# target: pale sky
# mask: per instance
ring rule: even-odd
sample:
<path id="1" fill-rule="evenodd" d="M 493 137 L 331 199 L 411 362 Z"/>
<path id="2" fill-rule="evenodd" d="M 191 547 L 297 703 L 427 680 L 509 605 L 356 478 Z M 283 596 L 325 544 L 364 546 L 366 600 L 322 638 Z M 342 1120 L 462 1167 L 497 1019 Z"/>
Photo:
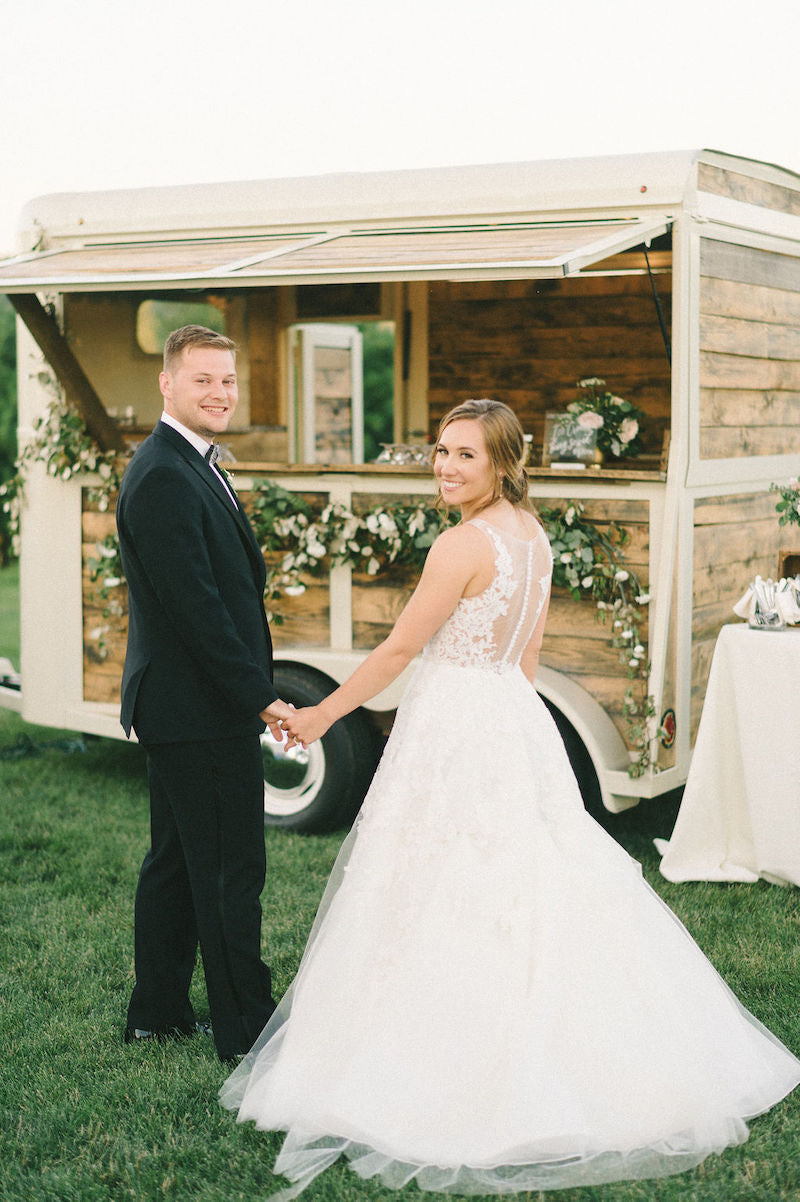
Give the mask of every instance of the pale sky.
<path id="1" fill-rule="evenodd" d="M 697 0 L 688 6 L 639 0 L 354 0 L 85 0 L 4 0 L 0 16 L 3 61 L 0 70 L 0 253 L 12 253 L 18 214 L 26 200 L 47 193 L 414 167 L 517 161 L 707 147 L 800 169 L 800 0 Z"/>

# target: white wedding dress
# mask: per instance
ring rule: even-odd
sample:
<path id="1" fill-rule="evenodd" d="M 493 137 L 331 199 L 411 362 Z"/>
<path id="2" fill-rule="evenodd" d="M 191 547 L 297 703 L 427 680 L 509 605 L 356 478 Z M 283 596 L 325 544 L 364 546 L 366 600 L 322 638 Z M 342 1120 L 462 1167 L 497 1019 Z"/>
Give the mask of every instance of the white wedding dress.
<path id="1" fill-rule="evenodd" d="M 639 865 L 586 814 L 558 729 L 517 663 L 528 639 L 540 640 L 551 573 L 551 554 L 543 532 L 526 542 L 474 518 L 495 549 L 495 577 L 483 594 L 462 601 L 424 651 L 359 817 L 337 860 L 297 976 L 259 1041 L 222 1088 L 221 1102 L 260 1127 L 288 1132 L 274 1170 L 296 1183 L 277 1197 L 291 1198 L 342 1153 L 358 1173 L 396 1189 L 414 1178 L 421 1188 L 469 1195 L 542 1190 L 677 1173 L 748 1137 L 746 1120 L 768 1109 L 800 1083 L 800 1062 L 740 1004 L 682 926 L 643 879 Z"/>

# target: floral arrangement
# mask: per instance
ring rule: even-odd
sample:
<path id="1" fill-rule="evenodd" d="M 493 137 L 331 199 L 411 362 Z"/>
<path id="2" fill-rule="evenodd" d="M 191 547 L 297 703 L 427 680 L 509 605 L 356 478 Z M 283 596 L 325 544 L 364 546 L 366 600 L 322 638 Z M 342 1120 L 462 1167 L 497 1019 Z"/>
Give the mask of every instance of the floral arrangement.
<path id="1" fill-rule="evenodd" d="M 442 528 L 442 520 L 436 510 L 424 505 L 395 505 L 390 513 L 380 506 L 358 516 L 341 504 L 328 504 L 318 514 L 304 498 L 266 482 L 254 491 L 250 515 L 256 535 L 265 553 L 284 551 L 282 559 L 268 570 L 267 597 L 274 600 L 282 594 L 299 595 L 304 591 L 303 574 L 318 576 L 330 565 L 346 564 L 354 570 L 374 576 L 392 566 L 421 569 L 428 549 Z M 270 614 L 270 619 L 280 624 L 280 615 Z"/>
<path id="2" fill-rule="evenodd" d="M 342 504 L 330 503 L 319 509 L 303 497 L 267 481 L 251 493 L 250 511 L 254 531 L 269 561 L 266 600 L 302 594 L 306 586 L 302 577 L 324 575 L 332 565 L 343 564 L 372 577 L 392 567 L 420 571 L 431 543 L 456 514 L 445 515 L 428 503 L 393 505 L 391 511 L 379 506 L 358 515 Z M 554 554 L 553 586 L 567 588 L 574 599 L 592 598 L 600 620 L 611 620 L 611 645 L 616 648 L 631 680 L 622 705 L 630 742 L 635 750 L 628 772 L 636 778 L 652 767 L 651 748 L 657 735 L 653 698 L 645 693 L 649 667 L 641 631 L 649 596 L 641 590 L 636 575 L 624 566 L 625 531 L 612 522 L 605 531 L 585 515 L 584 506 L 571 502 L 562 507 L 542 508 L 539 513 Z M 34 437 L 21 454 L 13 491 L 3 504 L 10 504 L 21 495 L 24 464 L 37 460 L 45 462 L 49 474 L 67 480 L 78 474 L 91 473 L 101 478 L 90 491 L 90 500 L 106 513 L 121 478 L 119 459 L 98 449 L 78 416 L 59 398 L 35 425 Z M 88 561 L 89 572 L 103 604 L 103 617 L 112 620 L 125 612 L 118 590 L 124 586 L 117 533 L 96 544 L 96 556 Z M 107 624 L 90 633 L 104 656 Z M 279 624 L 280 615 L 271 616 Z"/>
<path id="3" fill-rule="evenodd" d="M 616 458 L 625 457 L 634 457 L 642 452 L 643 446 L 640 436 L 641 424 L 645 415 L 630 402 L 607 391 L 605 380 L 595 377 L 589 377 L 577 381 L 577 387 L 583 390 L 583 394 L 567 406 L 567 417 L 561 421 L 575 427 L 582 432 L 595 431 L 597 449 Z"/>
<path id="4" fill-rule="evenodd" d="M 774 483 L 770 485 L 770 491 L 780 493 L 780 499 L 775 506 L 779 516 L 778 522 L 780 526 L 791 524 L 800 525 L 800 482 L 797 477 L 792 477 L 785 486 Z"/>
<path id="5" fill-rule="evenodd" d="M 564 509 L 543 508 L 538 511 L 550 542 L 554 560 L 553 585 L 567 587 L 575 601 L 587 595 L 593 597 L 600 619 L 612 621 L 611 645 L 618 650 L 620 662 L 624 665 L 630 682 L 623 699 L 623 713 L 628 729 L 628 740 L 637 753 L 628 768 L 629 776 L 640 777 L 654 764 L 651 749 L 659 731 L 656 724 L 654 698 L 646 692 L 649 664 L 642 634 L 645 607 L 649 604 L 650 595 L 642 590 L 636 574 L 624 566 L 623 548 L 628 540 L 627 532 L 615 523 L 610 524 L 606 533 L 585 516 L 584 506 L 571 502 Z"/>

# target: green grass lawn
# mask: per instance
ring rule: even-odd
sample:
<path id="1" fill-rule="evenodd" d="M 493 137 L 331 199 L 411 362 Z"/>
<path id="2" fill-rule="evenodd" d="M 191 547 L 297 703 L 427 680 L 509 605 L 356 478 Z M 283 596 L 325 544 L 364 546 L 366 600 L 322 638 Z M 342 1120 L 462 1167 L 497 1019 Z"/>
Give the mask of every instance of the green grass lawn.
<path id="1" fill-rule="evenodd" d="M 0 656 L 10 659 L 18 671 L 20 664 L 19 580 L 19 564 L 15 563 L 5 567 L 0 567 Z"/>
<path id="2" fill-rule="evenodd" d="M 137 872 L 147 839 L 147 796 L 140 748 L 107 740 L 89 741 L 86 751 L 70 753 L 51 745 L 58 733 L 25 726 L 16 714 L 0 712 L 0 769 L 3 817 L 0 838 L 0 1109 L 4 1145 L 0 1161 L 0 1197 L 11 1200 L 169 1199 L 222 1200 L 266 1198 L 274 1184 L 270 1169 L 281 1137 L 256 1132 L 219 1108 L 215 1096 L 225 1074 L 209 1041 L 199 1039 L 160 1047 L 123 1048 L 120 1035 L 132 979 L 132 904 Z M 684 920 L 746 1005 L 793 1048 L 800 1048 L 800 1018 L 797 1004 L 800 892 L 765 885 L 670 885 L 659 877 L 652 836 L 669 834 L 675 808 L 650 803 L 620 818 L 617 836 L 644 864 L 647 877 Z M 800 1197 L 800 1097 L 793 1097 L 754 1123 L 751 1140 L 687 1174 L 666 1180 L 559 1191 L 560 1202 L 689 1199 L 712 1202 L 753 1199 L 769 1202 Z M 304 837 L 267 831 L 269 876 L 264 898 L 264 945 L 280 994 L 290 981 L 341 836 Z M 388 1198 L 387 1191 L 336 1166 L 307 1190 L 308 1201 Z M 199 971 L 194 1000 L 199 1015 L 208 1013 Z M 24 731 L 40 754 L 18 755 L 19 737 Z"/>
<path id="3" fill-rule="evenodd" d="M 147 843 L 148 804 L 141 749 L 109 740 L 89 740 L 81 752 L 63 733 L 26 726 L 17 715 L 0 709 L 0 1198 L 10 1202 L 172 1199 L 201 1202 L 266 1199 L 278 1182 L 270 1173 L 281 1136 L 257 1132 L 218 1107 L 216 1093 L 225 1076 L 209 1039 L 160 1046 L 123 1047 L 121 1035 L 132 978 L 132 905 L 138 869 Z M 670 885 L 659 876 L 652 837 L 670 834 L 676 805 L 651 802 L 614 820 L 617 838 L 643 863 L 647 878 L 680 916 L 744 1003 L 794 1050 L 800 1049 L 800 891 L 759 885 Z M 754 1199 L 769 1202 L 800 1198 L 800 1096 L 800 1092 L 754 1123 L 750 1141 L 677 1178 L 557 1192 L 558 1202 L 735 1202 Z M 263 946 L 280 996 L 291 979 L 342 835 L 303 837 L 273 830 L 266 832 L 269 870 L 264 899 Z M 336 1165 L 302 1195 L 310 1202 L 343 1202 L 396 1197 Z M 208 1015 L 200 970 L 193 999 L 199 1017 Z M 413 1186 L 400 1193 L 420 1196 Z"/>

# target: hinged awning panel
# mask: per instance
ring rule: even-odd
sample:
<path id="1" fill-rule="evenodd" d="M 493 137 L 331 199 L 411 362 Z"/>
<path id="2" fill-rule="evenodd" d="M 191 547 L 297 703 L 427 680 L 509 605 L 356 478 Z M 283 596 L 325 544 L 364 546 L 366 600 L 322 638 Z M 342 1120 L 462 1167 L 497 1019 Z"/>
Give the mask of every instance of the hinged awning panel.
<path id="1" fill-rule="evenodd" d="M 347 229 L 266 236 L 101 244 L 35 253 L 0 263 L 0 292 L 61 291 L 98 291 L 151 288 L 220 287 L 262 284 L 317 283 L 381 279 L 558 277 L 566 275 L 665 232 L 671 219 L 662 216 L 649 219 L 608 219 L 599 221 L 525 222 L 401 229 Z"/>

